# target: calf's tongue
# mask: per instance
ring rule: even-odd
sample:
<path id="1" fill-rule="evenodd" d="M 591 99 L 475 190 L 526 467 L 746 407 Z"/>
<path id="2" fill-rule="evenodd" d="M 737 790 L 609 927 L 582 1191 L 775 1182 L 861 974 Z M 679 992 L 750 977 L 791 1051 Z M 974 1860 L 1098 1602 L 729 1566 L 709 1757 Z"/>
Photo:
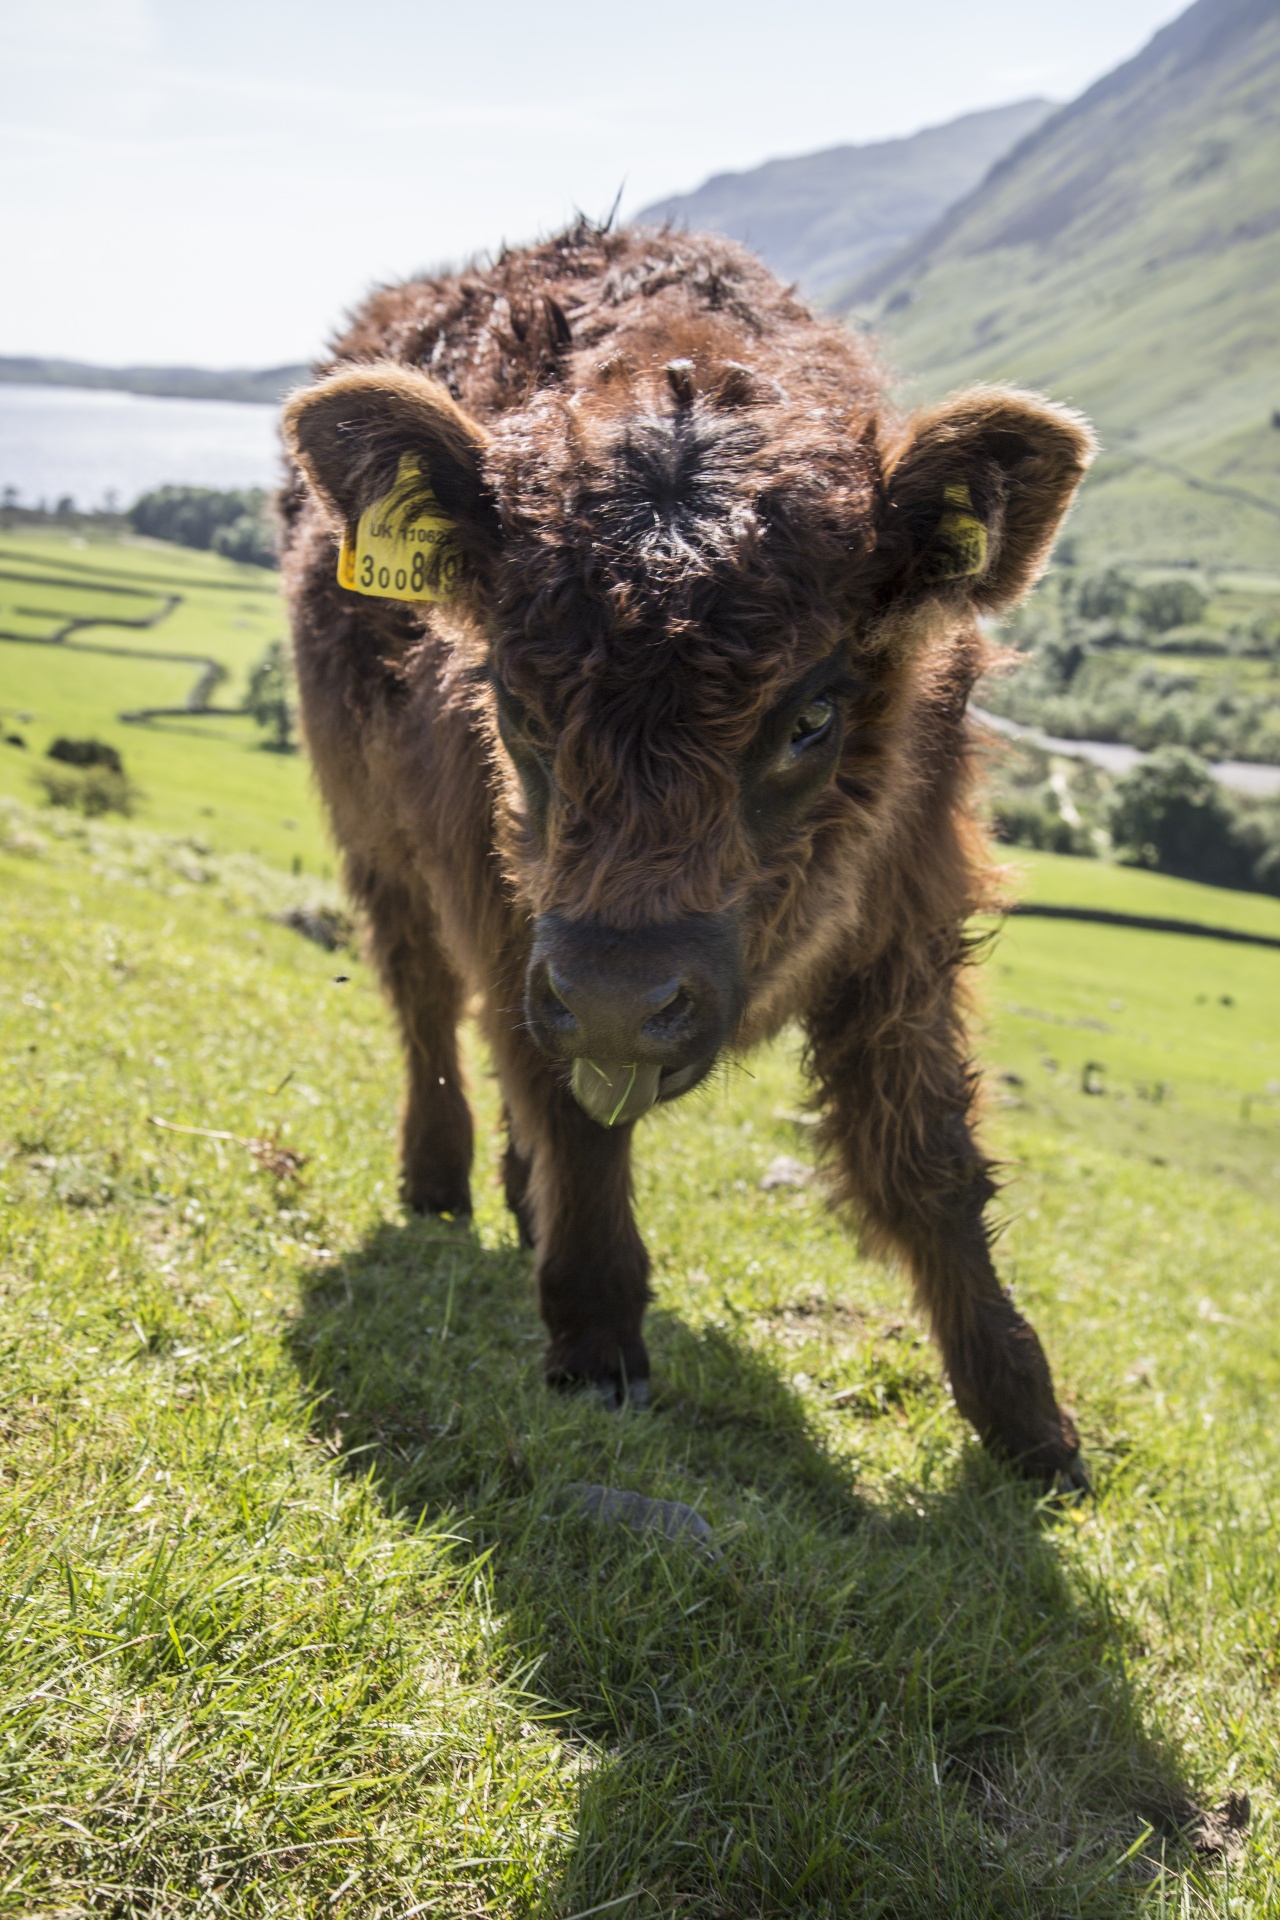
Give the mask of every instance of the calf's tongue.
<path id="1" fill-rule="evenodd" d="M 656 1102 L 662 1068 L 658 1066 L 592 1061 L 580 1057 L 574 1063 L 571 1082 L 573 1095 L 586 1113 L 601 1125 L 608 1127 L 636 1120 Z"/>

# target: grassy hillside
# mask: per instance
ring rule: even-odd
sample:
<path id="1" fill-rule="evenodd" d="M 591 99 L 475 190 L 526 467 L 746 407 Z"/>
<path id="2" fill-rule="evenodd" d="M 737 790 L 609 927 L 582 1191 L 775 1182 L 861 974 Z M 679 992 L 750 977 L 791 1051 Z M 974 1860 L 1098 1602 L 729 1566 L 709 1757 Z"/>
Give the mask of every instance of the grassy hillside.
<path id="1" fill-rule="evenodd" d="M 1280 1184 L 1280 1047 L 1280 951 L 1061 921 L 1007 923 L 989 963 L 986 1006 L 990 1045 L 1020 1106 L 1069 1136 L 1195 1175 L 1209 1170 L 1274 1198 Z M 1014 893 L 1028 902 L 1083 907 L 1259 932 L 1280 940 L 1280 902 L 1065 857 L 1030 855 L 1010 863 Z"/>
<path id="2" fill-rule="evenodd" d="M 1004 622 L 1003 636 L 1024 658 L 1015 673 L 1001 667 L 978 688 L 978 704 L 1066 739 L 1123 742 L 1146 752 L 1162 746 L 1187 747 L 1208 761 L 1280 762 L 1280 575 L 1256 569 L 1131 567 L 1100 572 L 1079 565 L 1080 545 L 1073 533 L 1060 545 L 1058 562 L 1029 602 Z"/>
<path id="3" fill-rule="evenodd" d="M 9 813 L 0 858 L 7 935 L 0 957 L 0 1396 L 7 1437 L 0 1552 L 8 1617 L 0 1686 L 0 1913 L 333 1914 L 824 1916 L 1269 1915 L 1280 1909 L 1274 1791 L 1280 1760 L 1276 1486 L 1280 1219 L 1280 955 L 1189 939 L 1011 922 L 981 979 L 995 1142 L 1008 1167 L 1004 1269 L 1045 1335 L 1086 1437 L 1098 1498 L 1055 1514 L 985 1461 L 955 1415 L 897 1278 L 858 1260 L 812 1184 L 760 1189 L 776 1155 L 808 1159 L 794 1049 L 784 1044 L 639 1130 L 639 1214 L 655 1259 L 656 1414 L 620 1417 L 543 1392 L 528 1268 L 498 1199 L 494 1088 L 472 1048 L 472 1090 L 484 1124 L 475 1234 L 404 1220 L 393 1200 L 397 1061 L 386 1015 L 362 965 L 335 961 L 262 917 L 284 882 L 253 862 L 208 860 L 196 886 L 170 846 L 125 827 L 49 828 Z M 572 1506 L 577 1481 L 693 1503 L 723 1555 L 589 1525 Z M 1128 875 L 1126 906 L 1275 928 L 1280 907 Z M 1253 1795 L 1253 1830 L 1242 1856 L 1199 1855 L 1175 1830 L 1242 1787 Z M 1095 862 L 1033 862 L 1036 893 L 1107 879 Z"/>
<path id="4" fill-rule="evenodd" d="M 1275 298 L 1280 260 L 1280 12 L 1262 0 L 1200 0 L 1146 49 L 1024 140 L 981 186 L 917 243 L 863 281 L 856 295 L 860 310 L 884 335 L 914 392 L 934 394 L 973 379 L 1015 380 L 1081 406 L 1098 424 L 1105 455 L 1086 487 L 1071 530 L 1093 557 L 1273 565 L 1280 543 L 1280 317 Z"/>
<path id="5" fill-rule="evenodd" d="M 1280 939 L 1280 901 L 1167 876 L 1135 871 L 1128 867 L 1037 852 L 1005 850 L 1001 856 L 1008 868 L 1010 897 L 1033 903 L 1092 907 L 1255 932 Z M 1160 945 L 1156 950 L 1168 954 L 1178 949 Z"/>
<path id="6" fill-rule="evenodd" d="M 261 732 L 248 719 L 182 714 L 129 725 L 119 715 L 152 707 L 182 707 L 213 659 L 229 676 L 212 694 L 215 704 L 234 707 L 243 700 L 249 668 L 285 629 L 277 579 L 263 570 L 154 541 L 26 528 L 0 534 L 0 733 L 25 745 L 0 743 L 0 793 L 32 800 L 32 770 L 56 736 L 96 737 L 116 747 L 143 795 L 135 816 L 141 826 L 200 836 L 214 849 L 255 852 L 286 867 L 296 859 L 312 874 L 333 864 L 301 756 L 266 752 Z"/>
<path id="7" fill-rule="evenodd" d="M 772 161 L 750 171 L 717 175 L 695 190 L 651 205 L 634 217 L 642 225 L 671 221 L 687 229 L 721 232 L 750 246 L 784 279 L 797 281 L 808 297 L 824 305 L 837 301 L 858 277 L 933 224 L 947 206 L 974 188 L 992 165 L 1052 110 L 1047 100 L 1029 100 L 973 114 L 905 138 L 863 146 L 844 146 L 817 153 Z"/>

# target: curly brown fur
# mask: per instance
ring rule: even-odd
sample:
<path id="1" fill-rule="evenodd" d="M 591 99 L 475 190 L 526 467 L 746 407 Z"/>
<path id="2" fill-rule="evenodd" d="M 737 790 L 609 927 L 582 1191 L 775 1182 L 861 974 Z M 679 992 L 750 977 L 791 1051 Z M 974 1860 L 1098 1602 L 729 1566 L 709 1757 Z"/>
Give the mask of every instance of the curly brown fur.
<path id="1" fill-rule="evenodd" d="M 701 984 L 716 1044 L 745 1048 L 801 1019 L 838 1193 L 863 1218 L 871 1243 L 904 1257 L 939 1341 L 960 1408 L 984 1436 L 1043 1478 L 1070 1467 L 1077 1447 L 1035 1336 L 998 1288 L 983 1220 L 993 1180 L 972 1132 L 975 1091 L 959 993 L 966 920 L 993 897 L 982 840 L 969 814 L 968 692 L 991 656 L 977 615 L 1007 605 L 1033 583 L 1092 450 L 1081 420 L 1030 395 L 979 388 L 908 420 L 894 414 L 867 344 L 809 311 L 744 250 L 716 238 L 579 226 L 543 246 L 506 253 L 490 267 L 377 292 L 286 412 L 286 439 L 299 471 L 285 506 L 286 567 L 307 741 L 405 1038 L 410 1088 L 403 1141 L 410 1203 L 461 1212 L 471 1140 L 452 1039 L 464 995 L 477 993 L 508 1110 L 507 1194 L 535 1248 L 552 1379 L 643 1380 L 647 1258 L 631 1217 L 628 1124 L 607 1132 L 581 1111 L 544 1027 L 565 1013 L 534 930 L 567 927 L 605 959 L 628 935 L 646 950 L 705 922 L 735 955 L 733 989 Z M 431 496 L 451 517 L 461 561 L 459 598 L 445 608 L 363 599 L 335 581 L 339 536 L 393 486 L 406 453 L 419 471 L 392 504 L 410 515 Z"/>

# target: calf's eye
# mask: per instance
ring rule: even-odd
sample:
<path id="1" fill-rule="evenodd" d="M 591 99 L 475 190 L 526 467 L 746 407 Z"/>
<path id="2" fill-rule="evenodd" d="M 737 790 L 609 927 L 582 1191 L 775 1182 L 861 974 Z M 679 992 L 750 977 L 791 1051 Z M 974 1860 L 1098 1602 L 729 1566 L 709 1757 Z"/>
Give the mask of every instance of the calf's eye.
<path id="1" fill-rule="evenodd" d="M 822 695 L 809 702 L 794 721 L 788 744 L 788 757 L 794 758 L 829 732 L 835 717 L 835 702 L 830 695 Z"/>

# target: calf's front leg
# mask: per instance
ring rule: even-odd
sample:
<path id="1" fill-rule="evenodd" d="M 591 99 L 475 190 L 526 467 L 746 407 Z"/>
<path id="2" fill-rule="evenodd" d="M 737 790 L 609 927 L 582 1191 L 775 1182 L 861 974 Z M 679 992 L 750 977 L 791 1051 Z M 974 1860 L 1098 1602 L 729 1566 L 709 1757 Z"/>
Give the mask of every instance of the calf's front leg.
<path id="1" fill-rule="evenodd" d="M 506 1168 L 508 1196 L 534 1246 L 540 1311 L 549 1336 L 544 1370 L 551 1386 L 594 1385 L 608 1405 L 649 1403 L 649 1362 L 641 1328 L 648 1297 L 648 1257 L 633 1218 L 630 1165 L 632 1125 L 605 1129 L 582 1112 L 563 1081 L 564 1069 L 543 1058 L 521 1035 L 494 1036 L 511 1137 Z M 519 1178 L 513 1195 L 513 1162 Z"/>
<path id="2" fill-rule="evenodd" d="M 970 1127 L 978 1080 L 969 1060 L 955 991 L 961 951 L 958 939 L 942 964 L 906 971 L 900 954 L 844 983 L 810 1022 L 811 1062 L 826 1108 L 820 1134 L 834 1161 L 840 1193 L 860 1214 L 870 1249 L 903 1259 L 939 1347 L 958 1408 L 988 1447 L 1010 1459 L 1024 1474 L 1047 1485 L 1087 1486 L 1075 1426 L 1058 1404 L 1042 1343 L 997 1279 L 985 1211 L 996 1191 L 991 1168 Z"/>

